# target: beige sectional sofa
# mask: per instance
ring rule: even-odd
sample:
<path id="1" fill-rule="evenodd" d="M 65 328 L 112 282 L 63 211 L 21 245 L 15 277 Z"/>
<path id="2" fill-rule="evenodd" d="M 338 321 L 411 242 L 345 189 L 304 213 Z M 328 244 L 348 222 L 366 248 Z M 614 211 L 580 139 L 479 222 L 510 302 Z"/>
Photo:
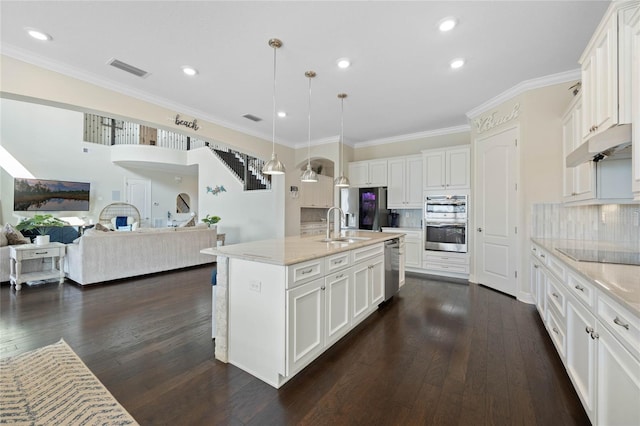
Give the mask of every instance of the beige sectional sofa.
<path id="1" fill-rule="evenodd" d="M 68 244 L 65 260 L 65 271 L 68 278 L 82 285 L 90 284 L 210 263 L 215 262 L 215 257 L 201 254 L 200 250 L 215 246 L 217 237 L 215 229 L 197 226 L 180 228 L 144 228 L 129 232 L 105 232 L 92 230 L 78 239 L 72 244 Z"/>

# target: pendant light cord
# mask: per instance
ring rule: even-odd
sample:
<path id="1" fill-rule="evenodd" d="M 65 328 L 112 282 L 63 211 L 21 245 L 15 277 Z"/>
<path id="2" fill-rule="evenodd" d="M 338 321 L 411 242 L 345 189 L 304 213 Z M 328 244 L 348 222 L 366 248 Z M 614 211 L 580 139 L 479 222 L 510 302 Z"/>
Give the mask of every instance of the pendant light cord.
<path id="1" fill-rule="evenodd" d="M 310 167 L 310 151 L 311 129 L 311 82 L 312 78 L 310 75 L 308 79 L 309 83 L 308 82 L 309 86 L 308 91 L 309 91 L 308 102 L 308 167 Z"/>
<path id="2" fill-rule="evenodd" d="M 272 98 L 273 103 L 272 120 L 272 155 L 276 154 L 275 153 L 275 143 L 276 121 L 276 53 L 277 47 L 274 46 L 273 51 L 273 94 Z"/>
<path id="3" fill-rule="evenodd" d="M 340 171 L 341 175 L 344 175 L 343 159 L 344 147 L 344 97 L 342 97 L 341 100 L 341 132 L 340 136 L 341 146 L 340 158 L 339 159 Z"/>

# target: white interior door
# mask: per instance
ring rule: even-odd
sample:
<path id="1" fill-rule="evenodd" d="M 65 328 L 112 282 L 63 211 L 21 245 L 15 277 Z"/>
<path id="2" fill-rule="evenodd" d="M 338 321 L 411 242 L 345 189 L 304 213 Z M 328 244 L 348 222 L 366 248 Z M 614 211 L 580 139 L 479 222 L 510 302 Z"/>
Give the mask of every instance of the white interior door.
<path id="1" fill-rule="evenodd" d="M 127 202 L 135 206 L 139 210 L 141 218 L 140 226 L 146 227 L 150 227 L 151 205 L 151 181 L 144 179 L 126 178 L 126 184 Z"/>
<path id="2" fill-rule="evenodd" d="M 517 166 L 516 146 L 519 132 L 516 127 L 477 141 L 477 185 L 475 246 L 476 250 L 476 275 L 479 283 L 513 296 L 517 293 L 516 267 L 517 263 L 517 240 L 516 236 L 517 216 L 517 192 L 516 188 Z"/>

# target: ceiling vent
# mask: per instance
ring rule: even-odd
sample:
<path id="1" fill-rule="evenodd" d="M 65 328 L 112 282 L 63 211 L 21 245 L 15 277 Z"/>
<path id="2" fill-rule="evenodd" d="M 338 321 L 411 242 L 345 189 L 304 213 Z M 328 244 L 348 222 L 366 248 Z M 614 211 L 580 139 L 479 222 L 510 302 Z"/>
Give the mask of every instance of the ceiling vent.
<path id="1" fill-rule="evenodd" d="M 146 78 L 150 73 L 134 66 L 121 61 L 116 59 L 112 59 L 107 63 L 114 67 L 134 75 L 142 78 Z"/>
<path id="2" fill-rule="evenodd" d="M 259 117 L 251 114 L 244 114 L 243 117 L 255 122 L 263 121 L 261 120 L 263 119 Z"/>

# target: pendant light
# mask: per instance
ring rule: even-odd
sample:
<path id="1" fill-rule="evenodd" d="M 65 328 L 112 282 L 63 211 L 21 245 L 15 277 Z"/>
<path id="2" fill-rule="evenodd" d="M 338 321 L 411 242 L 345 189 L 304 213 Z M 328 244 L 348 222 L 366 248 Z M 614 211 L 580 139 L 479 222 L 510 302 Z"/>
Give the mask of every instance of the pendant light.
<path id="1" fill-rule="evenodd" d="M 305 74 L 309 81 L 308 98 L 308 160 L 306 170 L 302 174 L 300 178 L 302 182 L 318 182 L 317 174 L 311 169 L 310 160 L 310 151 L 311 129 L 311 81 L 317 74 L 313 71 L 306 71 Z"/>
<path id="2" fill-rule="evenodd" d="M 348 95 L 345 93 L 341 93 L 337 95 L 341 102 L 341 120 L 340 141 L 341 149 L 339 159 L 340 176 L 335 179 L 334 183 L 336 187 L 349 187 L 350 185 L 349 179 L 344 175 L 343 170 L 343 163 L 344 141 L 344 119 L 344 100 Z"/>
<path id="3" fill-rule="evenodd" d="M 269 46 L 273 48 L 273 113 L 272 118 L 273 122 L 272 139 L 272 155 L 270 160 L 262 167 L 262 173 L 269 175 L 279 175 L 285 173 L 285 167 L 283 163 L 279 161 L 275 152 L 275 139 L 276 117 L 276 50 L 282 46 L 282 41 L 278 39 L 274 38 L 268 41 Z"/>

